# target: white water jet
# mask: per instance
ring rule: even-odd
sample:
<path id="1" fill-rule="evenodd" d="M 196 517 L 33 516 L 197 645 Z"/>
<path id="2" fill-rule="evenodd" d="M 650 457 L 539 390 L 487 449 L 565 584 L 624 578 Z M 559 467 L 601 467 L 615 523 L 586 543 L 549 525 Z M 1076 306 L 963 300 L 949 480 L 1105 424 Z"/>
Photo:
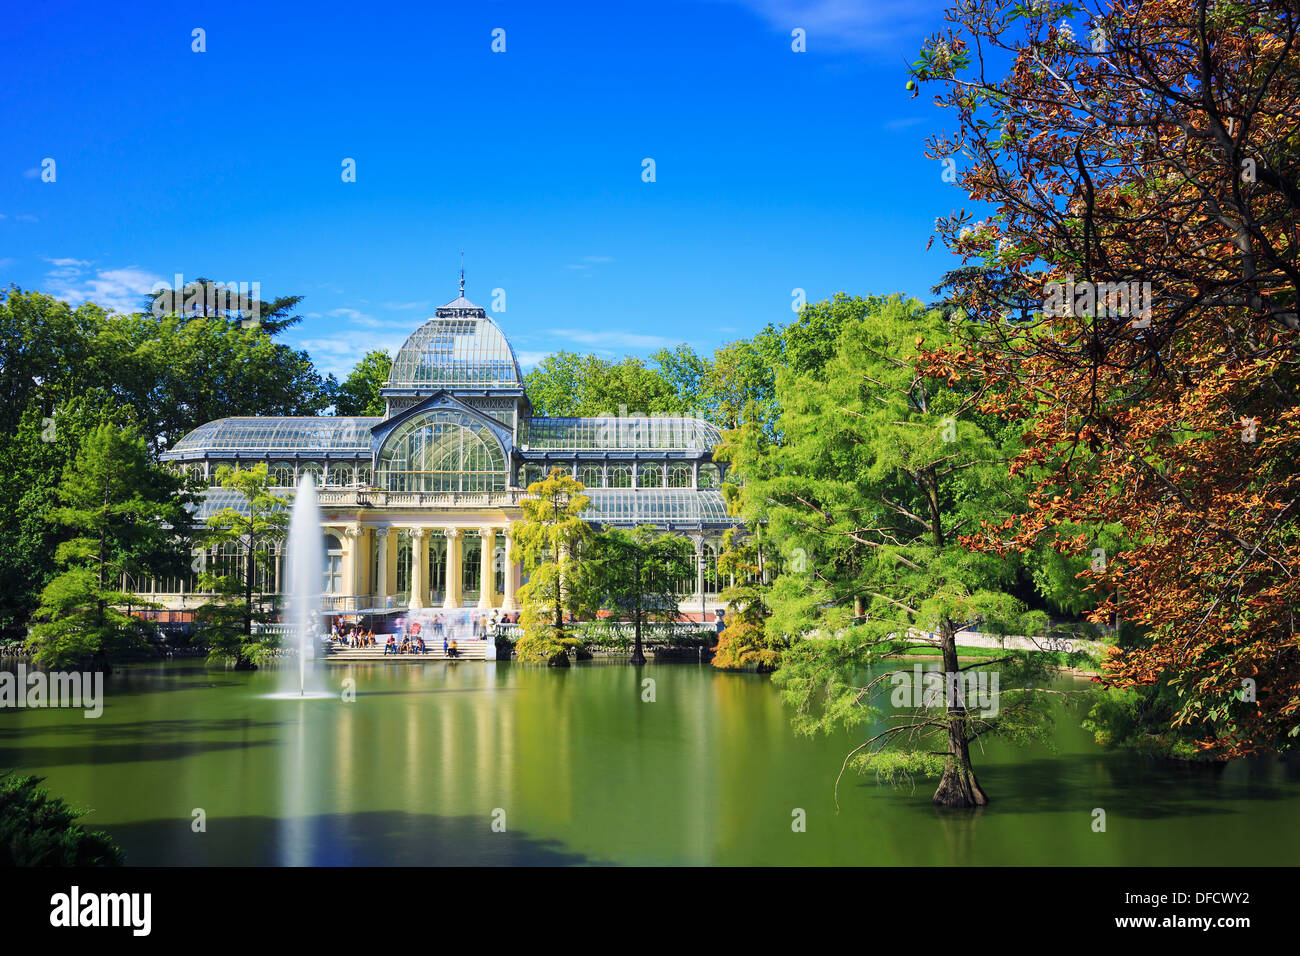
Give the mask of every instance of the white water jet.
<path id="1" fill-rule="evenodd" d="M 280 684 L 280 696 L 324 696 L 323 679 L 316 661 L 319 651 L 322 614 L 323 570 L 323 531 L 314 483 L 311 474 L 307 473 L 300 478 L 292 507 L 287 541 L 288 621 L 290 628 L 287 644 L 295 649 L 298 658 L 297 668 L 283 668 Z"/>

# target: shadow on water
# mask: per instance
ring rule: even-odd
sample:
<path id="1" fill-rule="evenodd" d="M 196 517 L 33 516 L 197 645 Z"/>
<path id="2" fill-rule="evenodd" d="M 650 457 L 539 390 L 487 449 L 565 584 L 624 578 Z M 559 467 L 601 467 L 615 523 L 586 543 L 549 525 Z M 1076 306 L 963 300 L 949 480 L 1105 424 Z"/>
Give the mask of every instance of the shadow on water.
<path id="1" fill-rule="evenodd" d="M 128 865 L 283 865 L 288 861 L 311 866 L 546 866 L 611 865 L 565 849 L 559 840 L 535 838 L 516 831 L 492 832 L 487 817 L 448 817 L 392 811 L 374 811 L 351 814 L 328 814 L 287 820 L 268 817 L 207 818 L 207 832 L 194 833 L 190 817 L 112 824 L 110 833 L 126 853 Z"/>
<path id="2" fill-rule="evenodd" d="M 1157 761 L 1121 755 L 1038 757 L 1030 761 L 996 764 L 977 769 L 977 775 L 998 812 L 1021 814 L 1088 812 L 1101 805 L 1118 815 L 1145 820 L 1191 816 L 1209 816 L 1238 813 L 1237 801 L 1282 800 L 1294 798 L 1294 792 L 1259 779 L 1250 779 L 1248 768 L 1230 768 L 1240 772 L 1229 776 L 1222 766 Z"/>
<path id="3" fill-rule="evenodd" d="M 36 728 L 19 727 L 0 730 L 0 766 L 63 766 L 166 761 L 231 750 L 278 745 L 283 742 L 276 739 L 251 740 L 244 737 L 233 740 L 202 740 L 205 735 L 275 728 L 289 722 L 229 718 L 215 719 L 140 721 L 118 724 L 95 720 L 73 722 Z M 33 734 L 74 736 L 85 739 L 62 745 L 33 745 L 28 742 Z"/>

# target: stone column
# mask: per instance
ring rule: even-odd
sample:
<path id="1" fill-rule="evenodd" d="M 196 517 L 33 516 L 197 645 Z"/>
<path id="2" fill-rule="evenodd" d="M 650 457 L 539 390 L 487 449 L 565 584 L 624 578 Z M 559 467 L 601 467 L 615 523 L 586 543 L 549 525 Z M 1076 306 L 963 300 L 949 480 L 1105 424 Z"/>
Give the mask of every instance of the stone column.
<path id="1" fill-rule="evenodd" d="M 389 593 L 388 560 L 390 529 L 385 527 L 374 528 L 375 547 L 377 557 L 376 580 L 374 584 L 377 605 L 385 606 L 387 597 Z"/>
<path id="2" fill-rule="evenodd" d="M 364 581 L 364 530 L 359 526 L 350 526 L 344 529 L 348 545 L 349 574 L 348 578 L 351 595 L 358 600 L 357 607 L 361 607 L 359 599 L 363 593 Z"/>
<path id="3" fill-rule="evenodd" d="M 504 545 L 505 550 L 504 589 L 502 607 L 502 611 L 513 611 L 518 610 L 516 598 L 516 592 L 519 586 L 518 566 L 513 557 L 513 539 L 511 530 L 508 526 L 505 530 Z"/>
<path id="4" fill-rule="evenodd" d="M 447 551 L 446 594 L 443 607 L 450 608 L 460 608 L 462 601 L 462 583 L 463 579 L 462 558 L 462 544 L 460 528 L 449 527 L 444 530 L 447 538 Z"/>
<path id="5" fill-rule="evenodd" d="M 479 532 L 481 540 L 480 573 L 480 597 L 478 603 L 479 609 L 489 609 L 494 606 L 495 584 L 495 535 L 496 529 L 492 527 L 480 527 Z"/>
<path id="6" fill-rule="evenodd" d="M 413 611 L 423 608 L 423 599 L 427 591 L 425 579 L 425 555 L 427 539 L 426 529 L 417 527 L 411 530 L 412 549 L 411 554 L 411 588 L 408 608 Z"/>

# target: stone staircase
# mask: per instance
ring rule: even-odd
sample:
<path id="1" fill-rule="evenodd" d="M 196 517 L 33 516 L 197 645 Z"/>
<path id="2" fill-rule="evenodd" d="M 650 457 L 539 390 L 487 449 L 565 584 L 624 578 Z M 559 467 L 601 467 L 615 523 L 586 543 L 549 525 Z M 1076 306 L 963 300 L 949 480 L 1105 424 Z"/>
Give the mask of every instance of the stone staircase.
<path id="1" fill-rule="evenodd" d="M 373 648 L 354 648 L 334 647 L 324 660 L 332 662 L 385 661 L 397 663 L 423 663 L 448 660 L 442 651 L 441 641 L 435 645 L 430 645 L 426 653 L 386 654 L 382 643 Z M 488 642 L 483 640 L 464 640 L 457 643 L 458 656 L 452 660 L 485 660 Z"/>

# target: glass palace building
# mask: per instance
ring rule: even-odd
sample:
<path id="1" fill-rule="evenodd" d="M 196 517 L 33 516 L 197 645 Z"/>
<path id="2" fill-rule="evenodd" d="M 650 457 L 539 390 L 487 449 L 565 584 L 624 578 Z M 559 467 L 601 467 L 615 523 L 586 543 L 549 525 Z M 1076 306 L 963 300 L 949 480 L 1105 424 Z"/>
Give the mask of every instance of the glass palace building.
<path id="1" fill-rule="evenodd" d="M 715 607 L 720 588 L 715 560 L 722 532 L 733 525 L 719 488 L 725 470 L 711 458 L 721 434 L 713 424 L 696 418 L 625 417 L 533 418 L 519 363 L 502 330 L 484 310 L 465 299 L 463 276 L 460 295 L 413 332 L 396 355 L 383 395 L 387 413 L 382 417 L 246 417 L 215 420 L 188 433 L 162 457 L 213 483 L 221 464 L 246 467 L 265 462 L 278 494 L 289 494 L 301 476 L 310 472 L 318 488 L 325 530 L 326 590 L 331 608 L 340 613 L 369 613 L 440 607 L 515 610 L 521 570 L 510 558 L 510 524 L 523 515 L 519 506 L 529 484 L 559 466 L 583 484 L 592 502 L 583 516 L 595 526 L 631 527 L 648 524 L 691 537 L 699 557 L 695 579 L 679 582 L 683 612 Z M 191 610 L 205 600 L 191 580 L 155 581 L 148 587 L 155 601 L 171 610 Z M 195 517 L 200 522 L 222 508 L 242 506 L 240 493 L 210 486 Z M 284 567 L 279 555 L 273 553 L 264 590 L 278 594 Z M 204 555 L 203 560 L 233 565 L 241 556 L 235 550 Z"/>

